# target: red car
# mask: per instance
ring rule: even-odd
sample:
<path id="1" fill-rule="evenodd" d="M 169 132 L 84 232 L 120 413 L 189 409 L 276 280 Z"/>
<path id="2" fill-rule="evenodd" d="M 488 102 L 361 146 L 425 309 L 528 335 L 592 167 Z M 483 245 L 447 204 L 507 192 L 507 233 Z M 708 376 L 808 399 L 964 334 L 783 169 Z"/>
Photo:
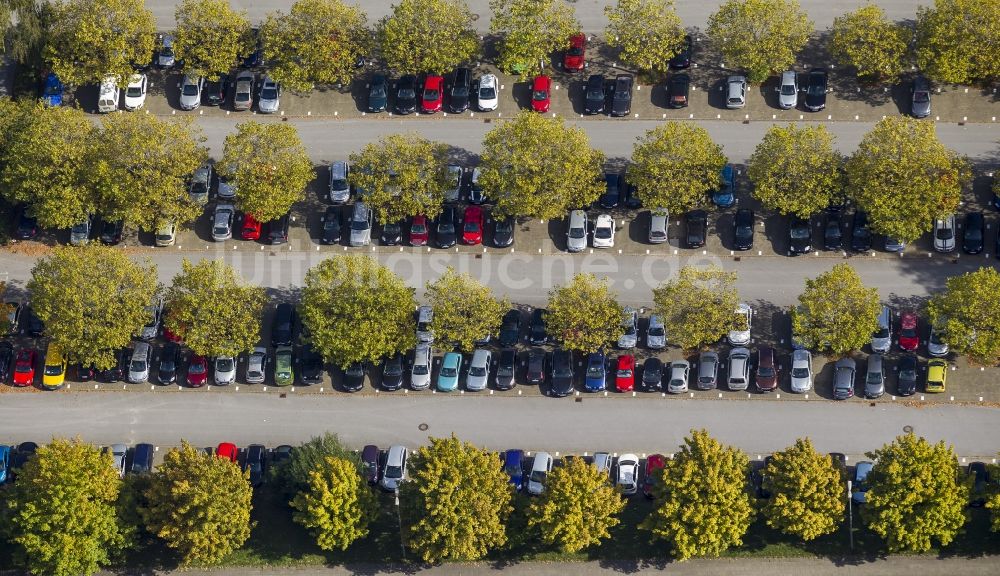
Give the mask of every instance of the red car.
<path id="1" fill-rule="evenodd" d="M 532 108 L 535 112 L 544 113 L 549 111 L 551 100 L 551 79 L 545 75 L 541 75 L 534 78 L 532 89 L 532 97 L 531 104 Z"/>
<path id="2" fill-rule="evenodd" d="M 410 231 L 410 242 L 411 246 L 427 246 L 429 235 L 426 215 L 422 215 L 412 216 Z"/>
<path id="3" fill-rule="evenodd" d="M 31 386 L 34 382 L 36 355 L 35 350 L 30 348 L 18 350 L 16 357 L 13 374 L 13 384 L 16 386 Z"/>
<path id="4" fill-rule="evenodd" d="M 587 38 L 585 34 L 581 32 L 571 37 L 569 41 L 569 47 L 564 54 L 563 65 L 564 70 L 569 71 L 582 71 L 585 67 L 585 51 Z"/>
<path id="5" fill-rule="evenodd" d="M 483 210 L 478 206 L 471 205 L 466 207 L 463 222 L 463 233 L 462 238 L 464 243 L 468 245 L 477 245 L 482 243 L 484 222 Z"/>
<path id="6" fill-rule="evenodd" d="M 235 444 L 227 442 L 222 442 L 217 447 L 215 453 L 216 457 L 224 458 L 236 463 L 238 459 L 238 449 Z"/>
<path id="7" fill-rule="evenodd" d="M 243 216 L 243 221 L 241 234 L 242 240 L 255 241 L 260 238 L 262 223 L 257 220 L 249 213 L 245 213 Z"/>
<path id="8" fill-rule="evenodd" d="M 901 350 L 908 351 L 915 351 L 919 343 L 919 338 L 917 330 L 918 324 L 918 319 L 916 314 L 912 311 L 902 312 L 901 319 L 901 327 L 899 339 L 899 346 Z"/>
<path id="9" fill-rule="evenodd" d="M 643 483 L 642 488 L 644 496 L 651 499 L 654 497 L 653 489 L 657 481 L 657 472 L 665 468 L 666 458 L 660 454 L 653 454 L 648 456 L 646 463 Z"/>
<path id="10" fill-rule="evenodd" d="M 619 392 L 625 392 L 632 391 L 634 387 L 635 359 L 632 355 L 625 354 L 617 357 L 616 387 Z"/>
<path id="11" fill-rule="evenodd" d="M 429 75 L 425 78 L 422 96 L 422 111 L 425 113 L 434 113 L 442 109 L 443 102 L 444 80 L 442 76 L 433 75 Z"/>
<path id="12" fill-rule="evenodd" d="M 203 356 L 196 355 L 191 358 L 187 372 L 187 381 L 190 387 L 201 387 L 207 382 L 208 367 L 207 359 Z"/>

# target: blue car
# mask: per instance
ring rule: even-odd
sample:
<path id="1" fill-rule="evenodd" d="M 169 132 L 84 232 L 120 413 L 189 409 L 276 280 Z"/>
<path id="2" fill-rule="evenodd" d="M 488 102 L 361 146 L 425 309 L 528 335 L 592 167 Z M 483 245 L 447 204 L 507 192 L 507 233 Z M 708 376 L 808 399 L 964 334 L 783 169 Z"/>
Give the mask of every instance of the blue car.
<path id="1" fill-rule="evenodd" d="M 444 355 L 437 381 L 437 390 L 444 392 L 455 391 L 458 387 L 459 375 L 462 362 L 462 354 L 455 352 L 449 352 Z"/>
<path id="2" fill-rule="evenodd" d="M 502 455 L 504 470 L 508 475 L 511 483 L 514 487 L 516 491 L 520 491 L 523 486 L 523 471 L 524 451 L 519 449 L 506 450 Z"/>
<path id="3" fill-rule="evenodd" d="M 11 446 L 0 445 L 0 484 L 4 484 L 8 478 L 8 471 L 10 467 L 11 451 Z"/>
<path id="4" fill-rule="evenodd" d="M 720 188 L 712 193 L 712 201 L 717 207 L 725 208 L 733 205 L 735 201 L 735 167 L 731 164 L 726 164 L 720 173 Z"/>
<path id="5" fill-rule="evenodd" d="M 588 358 L 585 383 L 585 389 L 590 392 L 595 392 L 605 390 L 606 384 L 606 359 L 603 351 L 599 351 L 590 354 Z"/>
<path id="6" fill-rule="evenodd" d="M 43 102 L 49 106 L 57 107 L 62 105 L 63 101 L 63 96 L 64 90 L 63 85 L 56 74 L 50 72 L 45 78 L 42 97 Z"/>

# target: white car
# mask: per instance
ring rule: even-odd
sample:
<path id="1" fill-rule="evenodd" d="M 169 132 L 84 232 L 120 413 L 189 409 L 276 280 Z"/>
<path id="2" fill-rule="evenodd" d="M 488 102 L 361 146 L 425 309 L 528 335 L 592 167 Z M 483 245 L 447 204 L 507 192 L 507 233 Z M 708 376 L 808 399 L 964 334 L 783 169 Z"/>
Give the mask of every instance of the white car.
<path id="1" fill-rule="evenodd" d="M 108 76 L 102 82 L 99 87 L 98 104 L 98 113 L 109 113 L 118 109 L 119 99 L 119 90 L 115 76 Z"/>
<path id="2" fill-rule="evenodd" d="M 649 324 L 647 332 L 647 348 L 657 350 L 665 348 L 666 341 L 665 326 L 660 316 L 656 315 L 652 315 L 649 320 Z"/>
<path id="3" fill-rule="evenodd" d="M 618 470 L 616 484 L 620 487 L 623 494 L 630 495 L 637 493 L 638 484 L 639 460 L 635 454 L 628 453 L 620 456 L 618 460 Z"/>
<path id="4" fill-rule="evenodd" d="M 534 495 L 539 495 L 544 493 L 547 476 L 551 471 L 553 466 L 553 458 L 548 452 L 537 452 L 532 463 L 532 468 L 528 479 L 527 488 L 529 494 Z"/>
<path id="5" fill-rule="evenodd" d="M 638 312 L 634 309 L 630 307 L 625 307 L 623 311 L 623 318 L 622 323 L 623 333 L 619 338 L 617 344 L 618 348 L 623 349 L 630 349 L 635 348 L 638 342 Z"/>
<path id="6" fill-rule="evenodd" d="M 228 385 L 235 382 L 236 374 L 236 361 L 234 357 L 230 356 L 219 356 L 215 358 L 213 367 L 214 377 L 214 382 L 216 386 Z"/>
<path id="7" fill-rule="evenodd" d="M 121 478 L 124 478 L 126 469 L 125 464 L 127 449 L 126 445 L 122 444 L 114 444 L 110 446 L 110 451 L 113 457 L 114 467 Z"/>
<path id="8" fill-rule="evenodd" d="M 737 346 L 744 346 L 750 343 L 753 310 L 747 303 L 739 303 L 735 311 L 737 318 L 737 327 L 729 331 L 727 338 L 730 344 Z"/>
<path id="9" fill-rule="evenodd" d="M 941 325 L 931 327 L 927 344 L 927 351 L 930 356 L 939 357 L 947 356 L 949 352 L 949 344 L 943 340 L 946 334 L 946 330 L 943 321 Z"/>
<path id="10" fill-rule="evenodd" d="M 124 102 L 124 109 L 131 111 L 141 109 L 144 105 L 147 92 L 147 76 L 144 74 L 132 74 L 125 89 Z"/>
<path id="11" fill-rule="evenodd" d="M 811 353 L 807 350 L 803 349 L 798 349 L 793 351 L 790 379 L 791 391 L 798 393 L 803 393 L 811 390 L 813 378 Z"/>
<path id="12" fill-rule="evenodd" d="M 611 480 L 610 476 L 612 468 L 612 455 L 606 452 L 595 452 L 593 458 L 593 464 L 603 475 L 606 479 Z"/>
<path id="13" fill-rule="evenodd" d="M 594 248 L 614 248 L 614 237 L 616 229 L 614 218 L 607 214 L 602 214 L 598 216 L 595 224 L 592 242 Z"/>
<path id="14" fill-rule="evenodd" d="M 685 360 L 671 362 L 667 391 L 670 393 L 683 393 L 688 391 L 688 383 L 690 368 L 689 362 Z"/>
<path id="15" fill-rule="evenodd" d="M 160 225 L 155 232 L 155 245 L 158 247 L 165 247 L 174 245 L 176 238 L 176 224 L 171 220 Z"/>
<path id="16" fill-rule="evenodd" d="M 954 250 L 956 245 L 955 222 L 955 217 L 952 213 L 944 218 L 934 220 L 934 247 L 936 251 L 943 252 L 950 252 Z"/>
<path id="17" fill-rule="evenodd" d="M 480 111 L 491 111 L 496 110 L 498 103 L 498 84 L 497 77 L 492 74 L 486 74 L 480 77 L 477 89 L 477 105 Z"/>
<path id="18" fill-rule="evenodd" d="M 268 359 L 267 348 L 258 346 L 254 348 L 253 352 L 249 356 L 245 379 L 247 384 L 260 384 L 265 381 Z"/>
<path id="19" fill-rule="evenodd" d="M 215 209 L 213 218 L 212 237 L 214 241 L 219 242 L 227 240 L 232 238 L 232 234 L 235 211 L 235 207 L 231 204 L 218 204 Z"/>
<path id="20" fill-rule="evenodd" d="M 181 83 L 180 88 L 179 106 L 183 110 L 188 111 L 193 110 L 199 107 L 201 102 L 201 94 L 204 84 L 204 78 L 189 75 L 185 75 Z"/>
<path id="21" fill-rule="evenodd" d="M 466 383 L 466 389 L 470 391 L 481 391 L 487 389 L 490 367 L 492 363 L 491 351 L 479 348 L 475 350 L 469 366 Z"/>
<path id="22" fill-rule="evenodd" d="M 388 491 L 394 491 L 398 488 L 399 484 L 405 480 L 408 451 L 405 446 L 397 445 L 393 445 L 388 451 L 382 476 L 379 483 L 382 488 Z"/>
<path id="23" fill-rule="evenodd" d="M 258 98 L 258 108 L 261 113 L 273 113 L 279 111 L 279 101 L 281 89 L 280 85 L 269 76 L 266 76 L 262 83 Z"/>
<path id="24" fill-rule="evenodd" d="M 230 200 L 236 197 L 236 186 L 229 182 L 220 178 L 218 183 L 217 192 L 217 197 L 220 199 Z"/>
<path id="25" fill-rule="evenodd" d="M 462 175 L 463 171 L 461 167 L 453 164 L 446 165 L 447 180 L 448 184 L 443 195 L 446 202 L 457 202 L 460 197 Z"/>

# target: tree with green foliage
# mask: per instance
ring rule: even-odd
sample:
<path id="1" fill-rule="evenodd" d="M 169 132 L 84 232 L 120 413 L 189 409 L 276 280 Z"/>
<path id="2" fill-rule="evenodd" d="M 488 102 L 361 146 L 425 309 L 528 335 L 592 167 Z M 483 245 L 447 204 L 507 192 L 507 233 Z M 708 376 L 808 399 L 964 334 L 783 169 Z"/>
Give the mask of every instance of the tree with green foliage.
<path id="1" fill-rule="evenodd" d="M 763 505 L 762 512 L 768 526 L 807 542 L 836 531 L 844 520 L 845 502 L 845 479 L 839 466 L 829 455 L 816 452 L 809 438 L 795 440 L 795 444 L 782 451 L 774 453 L 765 471 L 763 486 L 772 496 Z"/>
<path id="2" fill-rule="evenodd" d="M 565 0 L 490 0 L 489 4 L 493 17 L 490 24 L 490 32 L 502 36 L 497 64 L 501 70 L 529 76 L 541 71 L 543 64 L 548 62 L 553 51 L 569 47 L 570 37 L 580 31 L 580 24 L 576 18 L 574 8 Z"/>
<path id="3" fill-rule="evenodd" d="M 855 68 L 858 78 L 867 81 L 894 81 L 904 69 L 904 61 L 908 52 L 910 32 L 907 28 L 888 19 L 883 9 L 875 4 L 867 4 L 854 11 L 835 18 L 832 28 L 829 45 L 830 52 L 840 66 Z"/>
<path id="4" fill-rule="evenodd" d="M 623 324 L 624 310 L 617 300 L 617 296 L 609 287 L 607 279 L 599 279 L 590 273 L 577 273 L 571 281 L 550 291 L 546 319 L 547 331 L 555 340 L 560 341 L 565 349 L 589 353 L 619 339 L 624 332 Z"/>
<path id="5" fill-rule="evenodd" d="M 294 125 L 281 123 L 263 123 L 249 121 L 236 125 L 236 132 L 229 134 L 225 139 L 222 158 L 217 165 L 217 171 L 235 187 L 236 200 L 241 210 L 252 215 L 259 221 L 275 220 L 288 212 L 294 203 L 303 199 L 305 190 L 315 175 L 312 163 Z"/>
<path id="6" fill-rule="evenodd" d="M 307 491 L 312 480 L 311 473 L 323 466 L 324 462 L 329 458 L 350 461 L 360 475 L 363 471 L 363 465 L 357 452 L 344 446 L 337 435 L 326 431 L 320 436 L 315 436 L 291 450 L 288 460 L 273 465 L 269 468 L 271 479 L 289 499 L 293 498 L 296 494 Z"/>
<path id="7" fill-rule="evenodd" d="M 402 0 L 392 6 L 392 13 L 378 23 L 377 35 L 382 57 L 389 69 L 401 74 L 416 74 L 430 72 L 440 74 L 446 73 L 478 56 L 480 48 L 479 37 L 473 26 L 475 17 L 464 0 Z"/>
<path id="8" fill-rule="evenodd" d="M 643 205 L 651 208 L 668 210 L 671 214 L 680 214 L 703 203 L 708 192 L 718 189 L 720 184 L 720 172 L 727 162 L 721 146 L 714 142 L 706 129 L 693 123 L 669 121 L 656 127 L 639 136 L 633 149 L 632 164 L 626 174 L 627 182 L 636 187 L 636 193 Z"/>
<path id="9" fill-rule="evenodd" d="M 10 136 L 2 152 L 3 163 L 0 167 L 0 184 L 8 201 L 27 204 L 42 228 L 69 228 L 93 214 L 97 207 L 95 195 L 88 179 L 88 164 L 92 156 L 94 126 L 81 110 L 69 107 L 49 108 L 39 103 L 25 111 L 29 115 L 16 121 L 5 130 Z"/>
<path id="10" fill-rule="evenodd" d="M 881 308 L 877 289 L 865 286 L 860 277 L 850 264 L 842 263 L 834 266 L 831 270 L 811 279 L 806 279 L 806 287 L 798 299 L 799 305 L 792 317 L 792 333 L 796 335 L 796 340 L 812 351 L 826 350 L 838 355 L 843 355 L 855 350 L 860 350 L 869 340 L 878 327 L 877 316 Z"/>
<path id="11" fill-rule="evenodd" d="M 1000 6 L 997 2 L 977 0 L 934 0 L 934 7 L 920 6 L 917 10 L 916 37 L 916 55 L 918 67 L 934 80 L 946 83 L 963 84 L 975 81 L 995 81 L 1000 75 L 1000 51 L 996 48 L 1000 42 Z"/>
<path id="12" fill-rule="evenodd" d="M 355 362 L 379 363 L 383 358 L 409 351 L 416 344 L 414 311 L 416 307 L 414 291 L 389 269 L 371 257 L 353 254 L 333 257 L 322 261 L 307 272 L 303 289 L 300 313 L 301 320 L 309 335 L 308 339 L 326 362 L 332 362 L 344 368 Z"/>
<path id="13" fill-rule="evenodd" d="M 617 0 L 616 5 L 605 5 L 604 12 L 609 22 L 604 32 L 609 46 L 619 49 L 619 56 L 622 62 L 632 67 L 665 75 L 669 68 L 669 61 L 683 49 L 685 32 L 680 18 L 676 13 L 673 0 Z"/>
<path id="14" fill-rule="evenodd" d="M 1000 532 L 1000 491 L 994 486 L 986 486 L 985 502 L 984 507 L 990 511 L 991 527 L 991 532 Z M 1000 478 L 1000 465 L 995 464 L 991 464 L 987 467 L 990 478 Z"/>
<path id="15" fill-rule="evenodd" d="M 182 440 L 182 447 L 168 450 L 163 462 L 152 475 L 146 494 L 148 506 L 139 510 L 148 530 L 163 541 L 165 545 L 177 552 L 182 565 L 218 563 L 228 554 L 242 546 L 250 536 L 251 525 L 250 516 L 253 491 L 249 481 L 249 471 L 242 471 L 237 463 L 209 454 Z"/>
<path id="16" fill-rule="evenodd" d="M 746 475 L 749 468 L 749 458 L 737 448 L 722 445 L 704 430 L 693 430 L 673 458 L 667 461 L 659 482 L 654 485 L 655 508 L 642 524 L 643 528 L 651 531 L 654 538 L 668 541 L 673 557 L 681 561 L 697 557 L 716 557 L 732 546 L 739 546 L 755 514 L 746 486 Z"/>
<path id="17" fill-rule="evenodd" d="M 408 465 L 409 480 L 400 485 L 399 498 L 406 511 L 404 529 L 406 544 L 426 562 L 432 563 L 444 560 L 475 561 L 507 543 L 505 522 L 513 508 L 511 504 L 513 493 L 507 475 L 498 463 L 496 454 L 459 440 L 454 435 L 448 438 L 429 438 L 430 444 L 422 447 L 413 454 Z"/>
<path id="18" fill-rule="evenodd" d="M 961 470 L 953 448 L 942 441 L 932 444 L 911 432 L 896 438 L 892 443 L 866 455 L 875 463 L 866 480 L 868 488 L 861 514 L 869 529 L 885 539 L 889 552 L 928 552 L 934 541 L 945 547 L 960 533 L 968 518 L 967 506 L 972 482 Z"/>
<path id="19" fill-rule="evenodd" d="M 963 188 L 971 181 L 971 168 L 968 161 L 947 148 L 938 140 L 934 124 L 903 116 L 890 116 L 880 121 L 864 136 L 855 152 L 846 162 L 848 194 L 860 208 L 868 213 L 873 232 L 891 237 L 905 243 L 912 242 L 931 229 L 934 219 L 955 212 L 959 204 Z"/>
<path id="20" fill-rule="evenodd" d="M 531 503 L 528 510 L 528 525 L 540 530 L 544 544 L 557 546 L 560 551 L 567 553 L 575 553 L 610 537 L 610 529 L 620 524 L 619 515 L 627 503 L 617 489 L 611 485 L 607 472 L 599 470 L 581 458 L 574 458 L 551 472 L 546 480 L 546 491 Z"/>
<path id="21" fill-rule="evenodd" d="M 73 361 L 95 365 L 99 370 L 115 366 L 115 351 L 129 345 L 131 338 L 148 322 L 149 314 L 145 310 L 159 290 L 155 266 L 147 261 L 144 265 L 137 264 L 122 251 L 98 245 L 83 247 L 58 247 L 49 255 L 35 264 L 27 288 L 32 297 L 32 309 L 44 323 L 51 340 Z"/>
<path id="22" fill-rule="evenodd" d="M 753 196 L 767 209 L 785 215 L 792 215 L 805 218 L 828 207 L 835 195 L 839 195 L 844 183 L 842 168 L 843 157 L 834 148 L 834 136 L 823 124 L 802 125 L 790 124 L 786 126 L 772 125 L 748 161 L 748 175 L 753 184 Z"/>
<path id="23" fill-rule="evenodd" d="M 200 128 L 189 119 L 165 120 L 151 114 L 115 114 L 105 117 L 95 136 L 99 143 L 92 147 L 93 155 L 85 171 L 95 192 L 98 214 L 107 221 L 124 221 L 126 225 L 145 230 L 156 230 L 161 222 L 170 221 L 177 223 L 190 222 L 203 213 L 203 207 L 190 199 L 187 188 L 187 178 L 208 159 L 207 149 L 203 146 Z"/>
<path id="24" fill-rule="evenodd" d="M 736 272 L 728 272 L 714 265 L 703 268 L 687 266 L 681 268 L 676 278 L 670 280 L 653 289 L 654 312 L 663 320 L 667 338 L 675 342 L 684 350 L 693 350 L 718 341 L 734 328 L 736 317 L 733 312 L 739 304 L 739 296 L 735 285 L 737 277 Z"/>
<path id="25" fill-rule="evenodd" d="M 377 504 L 374 494 L 359 474 L 355 463 L 344 459 L 328 457 L 310 473 L 308 489 L 298 493 L 291 501 L 294 521 L 311 531 L 321 550 L 345 550 L 355 541 L 368 536 L 368 524 L 377 512 Z"/>
<path id="26" fill-rule="evenodd" d="M 81 441 L 55 438 L 49 444 L 39 447 L 36 453 L 19 472 L 16 480 L 5 496 L 9 542 L 16 545 L 15 552 L 19 566 L 31 573 L 55 576 L 71 576 L 90 575 L 110 564 L 114 556 L 130 543 L 131 532 L 119 522 L 115 506 L 121 486 L 121 481 L 109 455 L 96 447 Z"/>
<path id="27" fill-rule="evenodd" d="M 927 305 L 931 325 L 944 327 L 944 340 L 952 351 L 968 357 L 975 362 L 985 365 L 995 365 L 1000 359 L 1000 325 L 996 322 L 1000 315 L 1000 274 L 993 267 L 982 267 L 977 270 L 947 278 L 945 290 L 935 293 Z"/>
<path id="28" fill-rule="evenodd" d="M 0 43 L 0 50 L 19 65 L 33 71 L 40 71 L 44 68 L 45 47 L 49 38 L 49 32 L 54 15 L 54 8 L 51 3 L 32 0 L 0 0 L 0 20 L 7 30 L 0 32 L 7 42 Z"/>
<path id="29" fill-rule="evenodd" d="M 494 201 L 493 216 L 498 219 L 508 216 L 547 219 L 563 217 L 569 209 L 587 206 L 594 202 L 604 190 L 603 169 L 605 158 L 604 153 L 591 148 L 586 132 L 582 128 L 566 125 L 562 118 L 547 118 L 530 111 L 522 111 L 512 120 L 502 122 L 488 132 L 484 138 L 481 160 L 480 184 L 486 196 Z"/>
<path id="30" fill-rule="evenodd" d="M 184 73 L 216 79 L 222 74 L 228 74 L 234 65 L 248 56 L 254 49 L 253 32 L 245 11 L 235 11 L 228 0 L 182 0 L 175 8 L 176 28 L 173 47 L 177 61 L 182 62 Z"/>
<path id="31" fill-rule="evenodd" d="M 367 27 L 367 16 L 358 6 L 348 5 L 341 0 L 297 0 L 291 7 L 288 14 L 279 13 L 270 15 L 261 27 L 261 36 L 264 40 L 264 58 L 268 63 L 268 73 L 287 90 L 306 93 L 316 85 L 350 85 L 357 74 L 356 61 L 371 54 L 372 36 Z"/>
<path id="32" fill-rule="evenodd" d="M 726 0 L 717 11 L 709 16 L 707 33 L 719 47 L 727 68 L 744 70 L 750 83 L 762 83 L 774 72 L 791 68 L 796 61 L 796 55 L 805 45 L 813 31 L 813 24 L 796 0 Z"/>
<path id="33" fill-rule="evenodd" d="M 53 4 L 53 15 L 44 52 L 46 62 L 65 84 L 78 85 L 100 82 L 107 76 L 115 77 L 120 86 L 134 72 L 135 64 L 150 62 L 155 48 L 155 19 L 142 0 L 104 0 L 97 2 L 90 0 L 61 0 Z"/>
<path id="34" fill-rule="evenodd" d="M 425 299 L 434 311 L 431 329 L 437 341 L 454 344 L 459 350 L 470 353 L 474 350 L 476 341 L 490 334 L 497 334 L 502 320 L 502 315 L 509 306 L 509 302 L 497 299 L 490 288 L 484 285 L 466 273 L 458 273 L 450 266 L 440 278 L 426 285 Z"/>
<path id="35" fill-rule="evenodd" d="M 260 339 L 260 320 L 266 299 L 263 287 L 248 284 L 231 266 L 220 260 L 203 259 L 193 263 L 184 258 L 181 272 L 176 275 L 166 293 L 165 300 L 169 309 L 165 322 L 166 328 L 176 335 L 196 354 L 208 357 L 225 356 L 236 356 L 241 353 L 251 351 Z"/>
<path id="36" fill-rule="evenodd" d="M 441 212 L 445 189 L 449 186 L 446 169 L 448 145 L 432 141 L 414 133 L 386 135 L 377 142 L 368 143 L 360 152 L 350 154 L 351 171 L 350 180 L 355 189 L 363 192 L 364 201 L 371 207 L 380 222 L 393 222 L 421 214 L 434 219 Z"/>

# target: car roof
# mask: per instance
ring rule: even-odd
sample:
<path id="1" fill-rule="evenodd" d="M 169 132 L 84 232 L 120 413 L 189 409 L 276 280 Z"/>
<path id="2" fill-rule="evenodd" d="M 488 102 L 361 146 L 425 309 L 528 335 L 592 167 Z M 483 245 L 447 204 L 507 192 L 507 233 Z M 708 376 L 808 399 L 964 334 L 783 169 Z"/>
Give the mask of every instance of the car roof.
<path id="1" fill-rule="evenodd" d="M 389 448 L 387 455 L 387 465 L 398 465 L 401 463 L 403 455 L 406 451 L 406 447 L 399 445 L 394 445 Z"/>
<path id="2" fill-rule="evenodd" d="M 783 84 L 794 83 L 797 78 L 797 74 L 794 70 L 783 71 L 781 78 L 781 83 Z"/>
<path id="3" fill-rule="evenodd" d="M 472 360 L 472 364 L 480 364 L 485 363 L 487 358 L 491 355 L 489 351 L 485 349 L 475 349 Z"/>

